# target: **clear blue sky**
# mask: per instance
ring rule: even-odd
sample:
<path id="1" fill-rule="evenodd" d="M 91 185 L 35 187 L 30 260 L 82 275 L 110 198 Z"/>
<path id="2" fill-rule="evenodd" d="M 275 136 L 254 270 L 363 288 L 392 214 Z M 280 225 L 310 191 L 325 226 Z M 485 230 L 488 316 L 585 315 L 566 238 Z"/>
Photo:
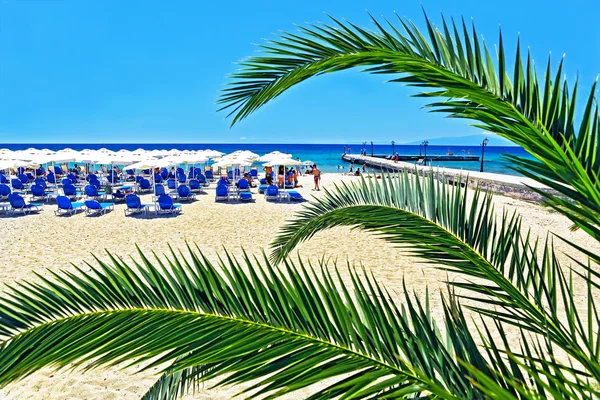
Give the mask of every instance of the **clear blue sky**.
<path id="1" fill-rule="evenodd" d="M 384 78 L 351 71 L 329 75 L 305 82 L 232 129 L 222 113 L 216 113 L 215 100 L 227 74 L 235 70 L 234 62 L 257 51 L 253 45 L 279 30 L 295 30 L 294 25 L 325 20 L 324 12 L 370 27 L 366 10 L 377 16 L 393 17 L 393 11 L 409 17 L 422 27 L 421 3 L 436 23 L 440 12 L 447 16 L 474 18 L 480 34 L 484 35 L 489 45 L 497 43 L 497 32 L 500 25 L 511 49 L 520 31 L 523 45 L 531 47 L 538 65 L 545 66 L 547 54 L 552 51 L 555 61 L 566 52 L 566 75 L 573 80 L 578 73 L 586 90 L 600 71 L 600 31 L 597 27 L 600 6 L 597 0 L 544 1 L 512 0 L 501 1 L 379 0 L 225 1 L 178 0 L 0 0 L 0 143 L 106 142 L 111 143 L 150 142 L 216 142 L 349 143 L 363 140 L 409 142 L 431 137 L 462 136 L 477 133 L 463 121 L 450 120 L 420 110 L 422 103 L 407 96 L 412 92 L 396 84 L 383 84 Z"/>

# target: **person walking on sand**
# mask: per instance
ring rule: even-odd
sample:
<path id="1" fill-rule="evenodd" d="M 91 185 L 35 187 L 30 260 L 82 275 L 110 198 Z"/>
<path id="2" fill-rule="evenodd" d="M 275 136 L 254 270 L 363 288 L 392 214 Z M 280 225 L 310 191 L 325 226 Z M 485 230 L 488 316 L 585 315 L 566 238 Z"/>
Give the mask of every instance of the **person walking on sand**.
<path id="1" fill-rule="evenodd" d="M 319 182 L 320 184 L 321 175 L 321 171 L 318 169 L 316 164 L 313 164 L 312 169 L 313 167 L 312 172 L 314 179 L 315 188 L 312 190 L 319 191 L 320 191 Z"/>

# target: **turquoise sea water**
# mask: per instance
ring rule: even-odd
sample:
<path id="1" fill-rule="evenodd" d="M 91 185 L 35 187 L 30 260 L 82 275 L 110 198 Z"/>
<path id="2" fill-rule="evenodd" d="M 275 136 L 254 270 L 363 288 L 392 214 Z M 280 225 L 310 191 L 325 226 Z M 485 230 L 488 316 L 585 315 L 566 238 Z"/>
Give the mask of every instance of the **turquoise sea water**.
<path id="1" fill-rule="evenodd" d="M 133 150 L 140 148 L 147 150 L 160 149 L 198 150 L 203 149 L 211 149 L 228 153 L 238 150 L 248 150 L 261 155 L 277 150 L 286 153 L 291 153 L 294 158 L 299 157 L 302 161 L 310 160 L 316 163 L 323 172 L 347 172 L 349 164 L 340 159 L 344 149 L 344 144 L 246 144 L 242 143 L 224 144 L 203 144 L 199 143 L 165 144 L 48 144 L 41 144 L 19 144 L 1 145 L 13 150 L 22 150 L 32 147 L 39 149 L 46 148 L 56 151 L 67 147 L 77 150 L 107 148 L 114 151 L 122 149 Z M 519 175 L 510 169 L 506 162 L 502 160 L 502 154 L 507 154 L 529 158 L 532 158 L 521 147 L 487 146 L 485 150 L 484 163 L 484 171 L 504 174 Z M 429 145 L 427 149 L 427 155 L 444 155 L 450 150 L 456 155 L 466 154 L 470 151 L 472 155 L 481 156 L 481 146 L 439 146 Z M 480 162 L 434 162 L 433 166 L 440 166 L 475 171 L 479 171 Z M 394 150 L 402 155 L 416 155 L 424 153 L 423 148 L 417 145 L 395 145 Z M 374 154 L 392 154 L 392 145 L 366 145 L 366 151 L 369 156 L 372 150 Z M 363 146 L 359 144 L 347 144 L 348 153 L 359 153 Z"/>

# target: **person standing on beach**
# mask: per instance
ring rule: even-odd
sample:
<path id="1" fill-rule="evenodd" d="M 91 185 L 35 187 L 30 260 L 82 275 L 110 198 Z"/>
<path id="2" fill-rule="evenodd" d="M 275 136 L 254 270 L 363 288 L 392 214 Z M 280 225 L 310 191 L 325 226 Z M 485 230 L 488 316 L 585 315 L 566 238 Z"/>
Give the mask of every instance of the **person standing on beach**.
<path id="1" fill-rule="evenodd" d="M 269 164 L 267 164 L 263 169 L 265 172 L 265 177 L 270 176 L 272 171 L 272 166 Z"/>
<path id="2" fill-rule="evenodd" d="M 312 190 L 319 191 L 320 191 L 319 183 L 321 178 L 321 171 L 318 169 L 316 164 L 313 164 L 313 168 L 312 171 L 314 179 L 315 188 Z"/>
<path id="3" fill-rule="evenodd" d="M 284 188 L 285 186 L 285 181 L 284 183 L 285 177 L 285 171 L 284 166 L 280 165 L 278 169 L 278 176 L 277 174 L 278 184 L 279 188 Z"/>

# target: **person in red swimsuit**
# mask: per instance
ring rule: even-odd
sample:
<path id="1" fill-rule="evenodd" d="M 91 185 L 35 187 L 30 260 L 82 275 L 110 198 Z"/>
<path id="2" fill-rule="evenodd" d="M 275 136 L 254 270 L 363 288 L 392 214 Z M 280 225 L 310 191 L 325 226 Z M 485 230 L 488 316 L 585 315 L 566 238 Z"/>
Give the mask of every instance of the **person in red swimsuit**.
<path id="1" fill-rule="evenodd" d="M 319 185 L 321 177 L 321 171 L 317 168 L 316 164 L 313 164 L 313 168 L 312 171 L 314 179 L 315 186 L 314 190 L 319 191 L 320 189 Z"/>

